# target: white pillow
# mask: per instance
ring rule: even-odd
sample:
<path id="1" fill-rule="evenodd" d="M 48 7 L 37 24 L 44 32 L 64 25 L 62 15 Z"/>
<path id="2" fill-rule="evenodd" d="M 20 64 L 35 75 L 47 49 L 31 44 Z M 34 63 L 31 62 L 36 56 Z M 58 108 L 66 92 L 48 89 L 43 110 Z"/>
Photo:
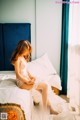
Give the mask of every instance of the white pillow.
<path id="1" fill-rule="evenodd" d="M 42 76 L 43 77 L 47 75 L 57 74 L 56 73 L 56 71 L 50 61 L 47 54 L 45 54 L 39 58 L 28 63 L 28 68 L 31 74 L 32 74 L 37 77 L 41 77 Z"/>
<path id="2" fill-rule="evenodd" d="M 60 78 L 58 74 L 54 75 L 52 75 L 48 76 L 48 82 L 50 86 L 53 86 L 60 90 L 62 89 L 61 82 Z"/>
<path id="3" fill-rule="evenodd" d="M 51 86 L 53 86 L 59 89 L 60 91 L 61 89 L 61 83 L 60 78 L 52 64 L 49 59 L 47 53 L 45 54 L 39 58 L 28 63 L 28 69 L 31 74 L 36 77 L 43 80 L 43 81 L 47 82 L 47 80 L 50 85 Z"/>

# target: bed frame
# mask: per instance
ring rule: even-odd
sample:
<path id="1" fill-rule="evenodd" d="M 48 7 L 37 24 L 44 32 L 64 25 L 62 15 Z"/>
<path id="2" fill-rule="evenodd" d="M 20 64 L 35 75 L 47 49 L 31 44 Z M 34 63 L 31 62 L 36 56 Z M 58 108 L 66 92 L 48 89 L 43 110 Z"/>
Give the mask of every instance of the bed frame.
<path id="1" fill-rule="evenodd" d="M 10 61 L 11 55 L 16 46 L 19 41 L 25 39 L 29 41 L 30 43 L 31 41 L 31 24 L 29 23 L 0 23 L 0 71 L 3 71 L 10 70 L 10 71 L 14 69 L 13 66 L 12 66 Z"/>

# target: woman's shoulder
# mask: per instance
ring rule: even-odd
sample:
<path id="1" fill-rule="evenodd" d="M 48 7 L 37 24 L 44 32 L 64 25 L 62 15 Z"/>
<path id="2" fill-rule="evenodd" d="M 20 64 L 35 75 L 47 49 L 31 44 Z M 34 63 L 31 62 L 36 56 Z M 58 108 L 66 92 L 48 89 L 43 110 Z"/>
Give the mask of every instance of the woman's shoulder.
<path id="1" fill-rule="evenodd" d="M 14 64 L 15 65 L 22 62 L 22 57 L 18 57 Z"/>
<path id="2" fill-rule="evenodd" d="M 27 62 L 24 57 L 20 57 L 18 58 L 19 62 L 21 62 L 23 64 L 27 65 Z"/>
<path id="3" fill-rule="evenodd" d="M 19 56 L 21 57 L 18 57 L 17 61 L 23 61 L 23 57 Z"/>

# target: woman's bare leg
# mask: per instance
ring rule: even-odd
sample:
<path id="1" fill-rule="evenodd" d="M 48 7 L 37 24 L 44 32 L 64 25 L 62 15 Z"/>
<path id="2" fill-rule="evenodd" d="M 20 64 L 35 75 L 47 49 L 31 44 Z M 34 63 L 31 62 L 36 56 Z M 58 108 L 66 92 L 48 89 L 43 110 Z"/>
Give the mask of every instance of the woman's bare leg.
<path id="1" fill-rule="evenodd" d="M 48 106 L 50 110 L 50 114 L 57 114 L 59 113 L 55 111 L 52 107 L 50 102 L 47 98 L 48 87 L 47 86 L 45 83 L 41 83 L 37 86 L 36 90 L 38 90 L 42 95 L 43 104 L 46 111 Z M 23 89 L 29 90 L 34 86 L 32 85 L 28 85 L 24 83 L 20 88 Z"/>
<path id="2" fill-rule="evenodd" d="M 32 89 L 33 85 L 28 85 L 24 83 L 20 86 L 21 89 L 25 89 L 28 90 Z"/>
<path id="3" fill-rule="evenodd" d="M 47 109 L 47 85 L 44 83 L 39 83 L 39 84 L 36 89 L 38 91 L 42 94 L 42 97 L 43 105 L 46 111 Z M 30 90 L 33 86 L 34 85 L 28 85 L 24 83 L 22 86 L 19 87 L 22 89 Z"/>
<path id="4" fill-rule="evenodd" d="M 58 112 L 56 111 L 55 111 L 51 105 L 50 101 L 48 99 L 47 106 L 48 106 L 50 110 L 50 114 L 56 114 L 57 116 Z"/>
<path id="5" fill-rule="evenodd" d="M 47 95 L 48 97 L 48 88 L 47 84 L 43 83 L 41 83 L 37 86 L 36 90 L 38 90 L 42 95 L 43 104 L 46 111 L 48 106 L 50 110 L 50 114 L 57 114 L 59 113 L 55 111 L 52 107 L 50 101 L 49 102 Z"/>
<path id="6" fill-rule="evenodd" d="M 48 89 L 47 84 L 43 83 L 39 83 L 39 84 L 36 89 L 37 90 L 42 94 L 42 98 L 44 109 L 47 110 L 47 93 Z"/>

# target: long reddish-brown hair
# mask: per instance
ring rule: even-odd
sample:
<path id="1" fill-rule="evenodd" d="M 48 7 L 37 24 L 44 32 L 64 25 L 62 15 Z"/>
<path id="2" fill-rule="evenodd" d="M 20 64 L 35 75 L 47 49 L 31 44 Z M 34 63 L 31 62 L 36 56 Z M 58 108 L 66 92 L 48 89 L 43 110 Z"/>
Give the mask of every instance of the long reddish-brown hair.
<path id="1" fill-rule="evenodd" d="M 17 60 L 18 56 L 22 54 L 25 50 L 28 50 L 31 55 L 32 49 L 32 47 L 29 41 L 25 40 L 21 40 L 21 42 L 20 40 L 17 46 L 13 52 L 11 58 L 11 62 L 12 64 Z"/>

